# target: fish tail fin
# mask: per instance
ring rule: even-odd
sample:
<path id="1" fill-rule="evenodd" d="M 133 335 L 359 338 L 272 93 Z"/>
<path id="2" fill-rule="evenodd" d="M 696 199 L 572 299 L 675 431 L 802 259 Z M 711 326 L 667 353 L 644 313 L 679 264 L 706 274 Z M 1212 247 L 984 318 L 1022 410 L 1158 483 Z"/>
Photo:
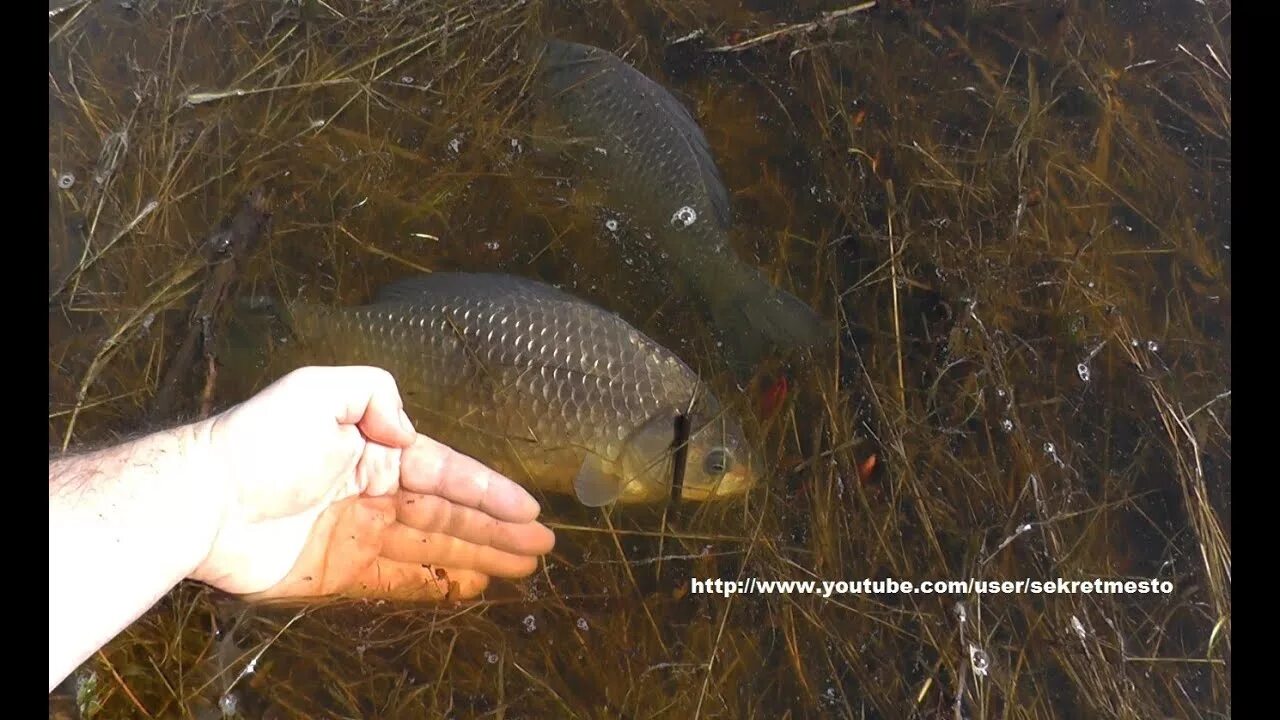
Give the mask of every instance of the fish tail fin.
<path id="1" fill-rule="evenodd" d="M 827 324 L 812 307 L 792 294 L 774 287 L 754 268 L 743 266 L 741 271 L 708 277 L 704 289 L 711 315 L 731 365 L 741 374 L 748 374 L 757 370 L 768 354 L 775 353 L 783 357 L 809 351 L 823 343 L 827 336 Z"/>

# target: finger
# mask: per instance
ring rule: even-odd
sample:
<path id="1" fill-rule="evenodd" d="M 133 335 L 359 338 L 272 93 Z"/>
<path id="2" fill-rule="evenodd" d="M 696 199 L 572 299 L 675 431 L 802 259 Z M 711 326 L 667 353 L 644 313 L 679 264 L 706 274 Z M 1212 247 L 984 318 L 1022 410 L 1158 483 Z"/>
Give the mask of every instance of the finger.
<path id="1" fill-rule="evenodd" d="M 445 566 L 474 571 L 495 577 L 512 578 L 527 577 L 538 568 L 538 556 L 512 553 L 484 545 L 478 545 L 444 533 L 428 533 L 397 523 L 386 530 L 381 553 L 381 557 L 402 562 Z"/>
<path id="2" fill-rule="evenodd" d="M 302 555 L 285 579 L 263 592 L 245 597 L 250 600 L 289 598 L 309 598 L 334 595 L 362 597 L 390 597 L 421 600 L 470 599 L 479 596 L 489 585 L 489 576 L 468 569 L 450 568 L 427 562 L 401 562 L 380 556 L 389 525 L 394 522 L 394 502 L 391 497 L 376 498 L 351 498 L 330 506 L 317 521 Z"/>
<path id="3" fill-rule="evenodd" d="M 426 533 L 440 533 L 453 536 L 473 544 L 490 546 L 502 551 L 522 555 L 545 555 L 553 549 L 555 542 L 554 532 L 537 522 L 515 523 L 500 520 L 479 510 L 454 503 L 440 497 L 402 491 L 396 497 L 398 523 Z"/>
<path id="4" fill-rule="evenodd" d="M 533 521 L 541 511 L 537 501 L 523 488 L 508 478 L 495 472 L 479 462 L 423 435 L 418 435 L 416 442 L 403 453 L 401 460 L 401 484 L 405 489 L 422 494 L 439 496 L 459 504 L 474 508 L 505 521 L 520 523 Z"/>
<path id="5" fill-rule="evenodd" d="M 413 443 L 416 433 L 402 407 L 403 403 L 395 378 L 384 369 L 368 366 L 343 366 L 345 367 L 305 368 L 294 372 L 309 374 L 308 379 L 324 389 L 336 401 L 335 418 L 339 423 L 357 425 L 369 440 L 395 447 L 407 447 Z"/>
<path id="6" fill-rule="evenodd" d="M 372 443 L 365 443 L 355 472 L 355 476 L 359 491 L 365 495 L 374 497 L 392 494 L 400 488 L 400 464 L 403 451 L 401 448 Z"/>

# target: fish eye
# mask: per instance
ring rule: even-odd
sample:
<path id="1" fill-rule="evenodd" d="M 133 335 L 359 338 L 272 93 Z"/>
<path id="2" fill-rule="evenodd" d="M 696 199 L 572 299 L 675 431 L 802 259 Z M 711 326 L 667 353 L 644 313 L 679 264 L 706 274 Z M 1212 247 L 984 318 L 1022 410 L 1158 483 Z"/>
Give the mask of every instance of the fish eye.
<path id="1" fill-rule="evenodd" d="M 721 476 L 731 469 L 733 462 L 733 457 L 729 449 L 718 447 L 708 452 L 704 460 L 704 470 L 707 475 L 716 476 Z"/>

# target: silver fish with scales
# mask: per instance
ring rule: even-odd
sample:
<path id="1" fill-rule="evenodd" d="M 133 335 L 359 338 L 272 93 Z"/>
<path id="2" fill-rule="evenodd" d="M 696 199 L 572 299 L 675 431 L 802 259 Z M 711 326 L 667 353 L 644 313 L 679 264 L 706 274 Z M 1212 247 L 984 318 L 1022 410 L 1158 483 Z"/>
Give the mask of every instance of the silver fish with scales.
<path id="1" fill-rule="evenodd" d="M 759 468 L 736 420 L 724 413 L 718 401 L 684 362 L 615 315 L 549 285 L 509 275 L 436 273 L 403 279 L 384 288 L 370 305 L 338 308 L 296 303 L 286 308 L 286 322 L 292 335 L 289 364 L 368 364 L 385 368 L 397 378 L 407 410 L 419 431 L 472 456 L 524 485 L 575 496 L 586 506 L 659 502 L 671 496 L 677 416 L 688 412 L 690 430 L 681 498 L 698 501 L 741 494 L 754 485 Z"/>
<path id="2" fill-rule="evenodd" d="M 786 353 L 809 349 L 824 341 L 827 327 L 813 309 L 796 297 L 771 285 L 758 270 L 744 262 L 731 248 L 728 234 L 732 221 L 730 197 L 704 135 L 688 109 L 666 89 L 612 53 L 596 47 L 557 40 L 541 42 L 539 85 L 545 117 L 559 124 L 569 140 L 570 153 L 602 185 L 609 203 L 635 223 L 648 257 L 682 282 L 711 316 L 735 370 L 752 372 L 772 349 Z"/>

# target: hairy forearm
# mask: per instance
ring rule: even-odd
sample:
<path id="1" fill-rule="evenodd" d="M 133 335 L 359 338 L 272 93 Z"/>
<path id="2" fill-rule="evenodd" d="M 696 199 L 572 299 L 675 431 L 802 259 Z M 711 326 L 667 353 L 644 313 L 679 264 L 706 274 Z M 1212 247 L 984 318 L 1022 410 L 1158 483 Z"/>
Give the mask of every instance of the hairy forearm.
<path id="1" fill-rule="evenodd" d="M 207 423 L 199 423 L 157 433 L 105 450 L 50 461 L 50 690 L 85 659 L 136 619 L 203 561 L 217 533 L 224 504 L 219 478 L 208 471 Z"/>

